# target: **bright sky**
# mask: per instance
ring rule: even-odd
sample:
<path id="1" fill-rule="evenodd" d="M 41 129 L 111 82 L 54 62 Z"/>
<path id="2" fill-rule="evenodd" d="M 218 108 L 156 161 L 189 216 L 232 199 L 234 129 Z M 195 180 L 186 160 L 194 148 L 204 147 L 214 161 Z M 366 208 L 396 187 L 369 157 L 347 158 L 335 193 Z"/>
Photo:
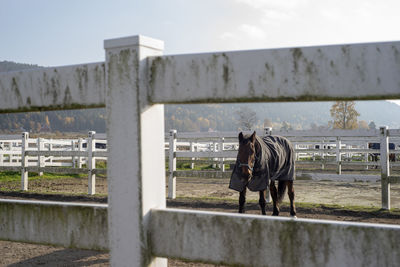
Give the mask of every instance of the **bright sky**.
<path id="1" fill-rule="evenodd" d="M 173 54 L 230 50 L 317 45 L 400 40 L 400 1 L 396 0 L 323 0 L 168 0 L 71 0 L 65 1 L 43 0 L 0 0 L 0 61 L 4 60 L 48 66 L 67 65 L 100 61 L 104 60 L 103 40 L 106 39 L 140 34 L 166 41 L 165 54 Z"/>

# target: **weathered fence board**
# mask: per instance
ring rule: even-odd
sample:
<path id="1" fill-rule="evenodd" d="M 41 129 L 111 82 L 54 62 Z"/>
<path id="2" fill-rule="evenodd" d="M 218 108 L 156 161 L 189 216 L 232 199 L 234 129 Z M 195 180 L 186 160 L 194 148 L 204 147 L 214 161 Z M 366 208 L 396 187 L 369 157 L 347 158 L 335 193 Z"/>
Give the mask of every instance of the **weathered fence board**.
<path id="1" fill-rule="evenodd" d="M 197 54 L 153 57 L 149 59 L 149 97 L 153 103 L 223 102 L 270 101 L 294 100 L 299 101 L 344 99 L 342 98 L 365 99 L 379 99 L 393 97 L 400 98 L 399 88 L 400 84 L 400 62 L 399 58 L 400 42 L 390 42 L 388 43 L 378 43 L 292 48 Z"/>
<path id="2" fill-rule="evenodd" d="M 201 262 L 205 261 L 217 264 L 223 264 L 239 266 L 346 266 L 396 266 L 400 260 L 400 226 L 355 223 L 331 221 L 283 218 L 269 216 L 229 214 L 225 213 L 168 209 L 164 210 L 152 210 L 150 228 L 150 236 L 152 252 L 157 256 L 178 258 Z"/>
<path id="3" fill-rule="evenodd" d="M 109 249 L 108 242 L 107 204 L 89 204 L 60 202 L 40 201 L 16 200 L 0 200 L 0 239 L 25 242 L 57 245 L 66 247 L 90 249 L 105 250 Z"/>
<path id="4" fill-rule="evenodd" d="M 61 67 L 42 68 L 38 69 L 0 73 L 0 105 L 2 111 L 26 111 L 46 108 L 51 109 L 89 107 L 102 107 L 105 103 L 105 66 L 104 62 Z"/>

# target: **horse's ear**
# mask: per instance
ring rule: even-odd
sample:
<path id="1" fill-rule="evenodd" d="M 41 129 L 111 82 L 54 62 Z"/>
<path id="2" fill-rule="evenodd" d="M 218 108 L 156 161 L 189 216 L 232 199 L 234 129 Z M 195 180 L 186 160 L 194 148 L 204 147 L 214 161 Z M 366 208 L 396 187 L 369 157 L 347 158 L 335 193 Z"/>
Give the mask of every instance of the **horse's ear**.
<path id="1" fill-rule="evenodd" d="M 240 143 L 243 141 L 244 137 L 243 138 L 243 134 L 244 133 L 240 132 L 238 138 Z"/>
<path id="2" fill-rule="evenodd" d="M 250 138 L 252 143 L 254 143 L 256 138 L 255 139 L 256 135 L 256 131 L 254 131 Z"/>

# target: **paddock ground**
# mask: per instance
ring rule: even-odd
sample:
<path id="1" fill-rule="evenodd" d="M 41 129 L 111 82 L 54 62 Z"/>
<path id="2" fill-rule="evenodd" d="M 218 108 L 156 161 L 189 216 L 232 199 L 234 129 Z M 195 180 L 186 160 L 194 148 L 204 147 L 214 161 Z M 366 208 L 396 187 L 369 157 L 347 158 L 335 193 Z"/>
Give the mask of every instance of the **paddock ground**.
<path id="1" fill-rule="evenodd" d="M 331 181 L 295 180 L 296 201 L 301 203 L 332 204 L 346 206 L 357 206 L 374 207 L 379 208 L 381 205 L 381 187 L 380 182 L 355 182 L 354 180 L 343 182 Z M 15 197 L 47 199 L 65 201 L 81 201 L 106 202 L 107 188 L 107 182 L 105 177 L 96 177 L 96 191 L 97 195 L 93 197 L 87 195 L 88 182 L 86 178 L 74 178 L 45 179 L 37 179 L 29 181 L 29 189 L 28 193 L 20 193 L 20 181 L 4 182 L 0 181 L 0 197 Z M 229 179 L 219 178 L 177 178 L 177 198 L 216 199 L 238 200 L 238 193 L 232 190 L 228 189 Z M 400 209 L 400 184 L 391 184 L 391 208 Z M 258 200 L 258 192 L 248 192 L 247 196 L 249 200 Z M 287 195 L 284 201 L 288 201 Z"/>
<path id="2" fill-rule="evenodd" d="M 295 180 L 296 202 L 317 204 L 319 205 L 298 204 L 298 218 L 312 218 L 333 220 L 396 224 L 400 224 L 400 184 L 391 185 L 391 197 L 392 207 L 396 209 L 391 212 L 380 211 L 380 182 L 344 182 Z M 105 252 L 71 249 L 66 248 L 6 241 L 0 241 L 0 266 L 109 266 L 109 254 Z M 101 177 L 96 180 L 96 190 L 99 195 L 91 196 L 86 195 L 87 187 L 87 179 L 82 178 L 40 179 L 30 181 L 29 185 L 30 191 L 24 194 L 19 191 L 20 182 L 6 182 L 0 183 L 0 198 L 22 198 L 88 202 L 107 202 L 107 184 L 106 179 Z M 236 212 L 238 193 L 228 189 L 229 179 L 177 178 L 177 194 L 178 198 L 167 202 L 168 207 L 190 209 L 195 209 L 230 212 Z M 258 193 L 248 192 L 247 213 L 259 214 L 257 201 Z M 215 266 L 204 264 L 192 263 L 175 260 L 169 260 L 169 266 Z M 288 216 L 288 208 L 285 203 L 282 208 L 281 216 Z M 271 213 L 271 205 L 267 205 L 267 211 Z M 284 201 L 288 201 L 287 195 Z"/>

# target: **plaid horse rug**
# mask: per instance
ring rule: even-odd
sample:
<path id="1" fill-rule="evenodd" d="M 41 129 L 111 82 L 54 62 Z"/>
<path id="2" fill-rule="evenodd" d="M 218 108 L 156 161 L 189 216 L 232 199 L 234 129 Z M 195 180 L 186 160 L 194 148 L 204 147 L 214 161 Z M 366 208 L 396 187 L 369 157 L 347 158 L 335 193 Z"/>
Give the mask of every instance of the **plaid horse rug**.
<path id="1" fill-rule="evenodd" d="M 256 136 L 255 145 L 255 154 L 256 156 L 252 176 L 248 181 L 242 178 L 241 168 L 239 166 L 239 161 L 237 158 L 231 177 L 229 187 L 231 189 L 241 192 L 247 187 L 250 191 L 262 191 L 267 189 L 270 180 L 286 181 L 295 179 L 295 154 L 294 149 L 289 140 L 284 137 L 267 135 L 263 137 Z"/>

